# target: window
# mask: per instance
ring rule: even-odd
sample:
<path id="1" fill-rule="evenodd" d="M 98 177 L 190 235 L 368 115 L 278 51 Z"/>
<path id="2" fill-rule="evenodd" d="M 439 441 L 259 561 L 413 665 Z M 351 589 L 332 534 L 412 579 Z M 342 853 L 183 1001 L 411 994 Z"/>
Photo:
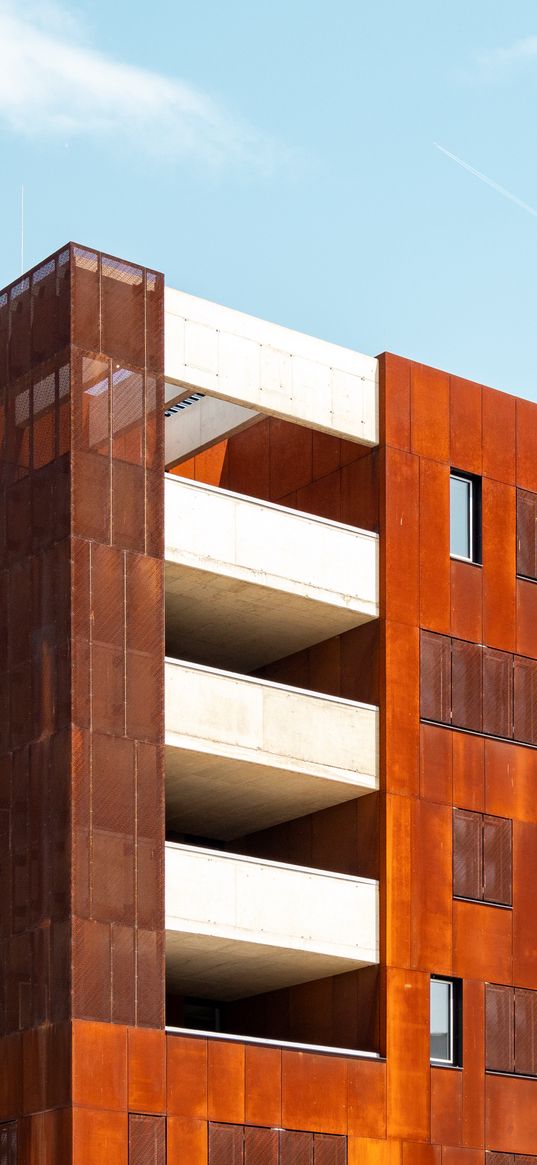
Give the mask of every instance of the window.
<path id="1" fill-rule="evenodd" d="M 512 906 L 512 820 L 454 808 L 453 815 L 453 892 L 455 897 L 486 902 L 497 905 Z"/>
<path id="2" fill-rule="evenodd" d="M 432 1064 L 458 1066 L 461 1062 L 461 980 L 432 977 L 430 983 L 430 1058 Z"/>
<path id="3" fill-rule="evenodd" d="M 450 480 L 450 552 L 452 557 L 475 563 L 481 563 L 481 479 L 457 470 L 452 470 Z"/>

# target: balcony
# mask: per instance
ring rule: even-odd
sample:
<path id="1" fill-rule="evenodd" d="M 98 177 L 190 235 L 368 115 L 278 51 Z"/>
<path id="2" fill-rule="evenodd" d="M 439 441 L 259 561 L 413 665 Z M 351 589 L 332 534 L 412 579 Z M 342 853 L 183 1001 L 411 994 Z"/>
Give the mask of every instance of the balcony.
<path id="1" fill-rule="evenodd" d="M 182 832 L 224 839 L 237 837 L 367 794 L 378 787 L 378 710 L 373 707 L 187 663 L 167 660 L 165 668 L 167 811 L 169 823 Z"/>
<path id="2" fill-rule="evenodd" d="M 166 843 L 166 949 L 168 989 L 176 993 L 231 1001 L 378 963 L 378 884 L 373 881 L 176 844 Z"/>
<path id="3" fill-rule="evenodd" d="M 168 475 L 165 484 L 166 602 L 169 653 L 203 663 L 247 672 L 378 617 L 378 535 L 195 482 Z"/>

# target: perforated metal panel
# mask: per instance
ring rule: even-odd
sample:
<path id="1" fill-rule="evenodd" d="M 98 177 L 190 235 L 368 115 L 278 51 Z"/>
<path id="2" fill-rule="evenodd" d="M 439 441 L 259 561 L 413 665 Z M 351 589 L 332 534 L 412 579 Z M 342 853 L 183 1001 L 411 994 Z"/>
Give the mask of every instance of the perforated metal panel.
<path id="1" fill-rule="evenodd" d="M 517 488 L 517 574 L 533 579 L 537 578 L 537 494 Z"/>
<path id="2" fill-rule="evenodd" d="M 421 632 L 421 675 L 420 684 L 421 700 L 420 709 L 422 718 L 441 723 L 450 723 L 449 698 L 451 702 L 451 721 L 454 726 L 501 737 L 514 738 L 523 742 L 537 744 L 537 661 L 488 648 L 461 640 L 450 640 L 434 633 Z M 448 658 L 448 650 L 451 643 L 451 662 Z"/>
<path id="3" fill-rule="evenodd" d="M 452 641 L 452 722 L 454 726 L 478 731 L 482 731 L 482 692 L 483 688 L 482 671 L 482 650 L 479 645 L 456 639 Z"/>
<path id="4" fill-rule="evenodd" d="M 483 731 L 488 734 L 509 738 L 513 735 L 513 657 L 509 653 L 495 650 L 489 647 L 483 647 Z"/>
<path id="5" fill-rule="evenodd" d="M 7 1122 L 0 1125 L 0 1165 L 18 1165 L 18 1151 L 17 1122 Z"/>
<path id="6" fill-rule="evenodd" d="M 477 644 L 422 631 L 420 661 L 420 714 L 422 718 L 489 735 L 518 740 L 524 743 L 537 744 L 537 660 L 500 651 Z"/>
<path id="7" fill-rule="evenodd" d="M 451 643 L 450 638 L 427 632 L 422 630 L 420 640 L 420 713 L 422 718 L 445 724 L 451 723 Z"/>
<path id="8" fill-rule="evenodd" d="M 72 248 L 73 320 L 72 394 L 73 398 L 73 530 L 78 551 L 74 598 L 79 666 L 74 677 L 75 726 L 86 737 L 79 779 L 82 788 L 92 772 L 92 806 L 80 798 L 74 824 L 81 841 L 86 836 L 92 861 L 76 885 L 80 887 L 73 947 L 73 1011 L 76 1016 L 159 1026 L 163 1021 L 163 839 L 161 745 L 163 738 L 163 689 L 161 669 L 163 647 L 162 482 L 163 460 L 162 427 L 156 415 L 162 402 L 162 337 L 147 338 L 146 301 L 148 294 L 163 296 L 163 278 L 135 265 L 79 247 Z M 150 514 L 147 502 L 149 495 L 154 503 Z M 114 783 L 106 775 L 114 771 Z"/>
<path id="9" fill-rule="evenodd" d="M 0 998 L 0 1032 L 18 1030 L 70 1016 L 159 1026 L 163 1021 L 163 681 L 163 277 L 77 246 L 68 246 L 0 294 L 0 798 L 10 817 L 6 857 L 7 905 L 0 913 L 0 981 L 7 985 Z M 103 790 L 103 764 L 119 778 Z M 137 599 L 129 604 L 126 598 L 132 578 Z M 89 801 L 90 773 L 96 791 L 96 802 Z"/>
<path id="10" fill-rule="evenodd" d="M 164 1117 L 145 1115 L 129 1114 L 129 1165 L 166 1165 L 166 1122 Z"/>
<path id="11" fill-rule="evenodd" d="M 244 1130 L 242 1125 L 210 1123 L 208 1129 L 208 1159 L 209 1165 L 244 1165 Z"/>
<path id="12" fill-rule="evenodd" d="M 343 1136 L 319 1134 L 314 1134 L 314 1165 L 347 1165 L 347 1138 Z"/>
<path id="13" fill-rule="evenodd" d="M 280 1133 L 280 1165 L 313 1165 L 313 1133 L 283 1130 Z"/>
<path id="14" fill-rule="evenodd" d="M 512 899 L 512 822 L 507 819 L 485 815 L 483 821 L 483 854 L 484 876 L 484 897 L 486 901 L 507 905 L 511 905 Z"/>
<path id="15" fill-rule="evenodd" d="M 486 984 L 486 1069 L 509 1072 L 514 1072 L 514 993 L 512 988 L 505 986 Z"/>
<path id="16" fill-rule="evenodd" d="M 472 899 L 483 899 L 482 834 L 482 819 L 480 814 L 456 809 L 453 812 L 453 892 L 455 896 Z"/>
<path id="17" fill-rule="evenodd" d="M 0 994 L 0 1032 L 8 1032 L 67 1017 L 69 1005 L 69 958 L 68 925 L 70 898 L 68 843 L 70 784 L 70 482 L 61 435 L 70 425 L 70 378 L 64 374 L 68 366 L 70 273 L 68 250 L 55 255 L 0 294 L 0 574 L 3 580 L 0 589 L 0 801 L 10 820 L 3 851 L 4 902 L 0 912 L 0 981 L 6 988 Z"/>
<path id="18" fill-rule="evenodd" d="M 521 656 L 514 656 L 514 739 L 533 744 L 537 744 L 537 661 Z"/>
<path id="19" fill-rule="evenodd" d="M 347 1165 L 347 1137 L 292 1130 L 281 1130 L 265 1127 L 210 1123 L 208 1129 L 209 1165 Z"/>
<path id="20" fill-rule="evenodd" d="M 515 1070 L 516 1074 L 537 1075 L 537 991 L 516 988 L 514 992 L 514 1009 L 515 1019 L 514 1026 Z"/>
<path id="21" fill-rule="evenodd" d="M 244 1128 L 244 1165 L 278 1165 L 279 1157 L 279 1138 L 277 1129 L 248 1126 Z"/>
<path id="22" fill-rule="evenodd" d="M 486 1156 L 486 1165 L 536 1165 L 537 1160 L 537 1156 L 522 1154 L 512 1154 L 493 1151 L 487 1151 Z"/>

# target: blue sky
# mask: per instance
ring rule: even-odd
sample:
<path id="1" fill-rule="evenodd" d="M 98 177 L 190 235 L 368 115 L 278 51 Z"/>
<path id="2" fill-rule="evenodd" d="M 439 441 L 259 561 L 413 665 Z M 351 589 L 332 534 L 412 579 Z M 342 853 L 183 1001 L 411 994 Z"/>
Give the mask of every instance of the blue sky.
<path id="1" fill-rule="evenodd" d="M 25 189 L 25 267 L 72 239 L 163 270 L 170 285 L 372 354 L 388 349 L 537 400 L 537 154 L 535 148 L 537 89 L 537 14 L 533 3 L 454 0 L 448 5 L 422 0 L 362 2 L 358 0 L 273 0 L 267 5 L 245 0 L 155 0 L 148 6 L 128 0 L 81 0 L 69 4 L 0 0 L 0 214 L 0 287 L 20 271 L 20 187 Z M 525 208 L 490 186 L 434 146 L 435 141 L 522 201 Z"/>

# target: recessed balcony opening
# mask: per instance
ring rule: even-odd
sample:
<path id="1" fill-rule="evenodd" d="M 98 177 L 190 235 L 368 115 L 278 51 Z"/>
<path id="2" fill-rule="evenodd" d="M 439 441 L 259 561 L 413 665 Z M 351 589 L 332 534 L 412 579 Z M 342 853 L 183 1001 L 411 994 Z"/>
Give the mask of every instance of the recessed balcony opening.
<path id="1" fill-rule="evenodd" d="M 379 679 L 379 644 L 380 625 L 377 619 L 360 626 L 268 664 L 252 672 L 256 676 L 279 683 L 287 684 L 311 691 L 377 706 L 380 700 Z"/>
<path id="2" fill-rule="evenodd" d="M 240 856 L 247 856 L 361 878 L 379 879 L 379 794 L 374 792 L 333 807 L 300 817 L 269 828 L 234 838 L 210 837 L 167 828 L 167 841 L 198 848 Z"/>
<path id="3" fill-rule="evenodd" d="M 334 521 L 376 532 L 379 519 L 378 448 L 373 448 L 274 417 L 256 414 L 244 422 L 245 427 L 168 467 L 172 474 Z M 195 411 L 222 410 L 224 403 L 204 396 L 187 411 L 184 407 L 170 419 L 176 429 L 192 421 Z"/>
<path id="4" fill-rule="evenodd" d="M 354 1051 L 377 1053 L 381 1050 L 380 1037 L 380 976 L 378 967 L 366 967 L 354 971 L 298 984 L 286 989 L 269 992 L 232 1001 L 183 995 L 168 991 L 166 1002 L 166 1023 L 168 1027 L 266 1040 L 348 1049 Z"/>
<path id="5" fill-rule="evenodd" d="M 228 488 L 276 501 L 323 481 L 321 505 L 333 507 L 331 474 L 354 463 L 363 451 L 365 458 L 378 443 L 378 361 L 334 344 L 328 343 L 167 288 L 165 309 L 166 373 L 166 464 Z M 174 415 L 172 407 L 194 395 L 204 394 L 193 405 Z M 349 496 L 356 495 L 352 471 L 348 476 Z M 330 513 L 338 521 L 355 521 Z M 304 508 L 308 509 L 311 498 L 306 497 Z"/>
<path id="6" fill-rule="evenodd" d="M 244 670 L 244 674 L 310 691 L 371 705 L 378 706 L 380 698 L 379 681 L 379 642 L 380 627 L 379 620 L 375 619 L 343 633 L 321 641 L 303 649 L 273 660 L 257 668 Z M 181 653 L 181 649 L 188 646 L 182 633 L 169 619 L 167 623 L 167 638 L 166 653 L 168 657 L 203 664 L 203 660 L 185 652 Z M 230 649 L 229 658 L 234 658 L 240 649 L 235 643 Z M 234 670 L 229 665 L 226 657 L 226 670 Z"/>

